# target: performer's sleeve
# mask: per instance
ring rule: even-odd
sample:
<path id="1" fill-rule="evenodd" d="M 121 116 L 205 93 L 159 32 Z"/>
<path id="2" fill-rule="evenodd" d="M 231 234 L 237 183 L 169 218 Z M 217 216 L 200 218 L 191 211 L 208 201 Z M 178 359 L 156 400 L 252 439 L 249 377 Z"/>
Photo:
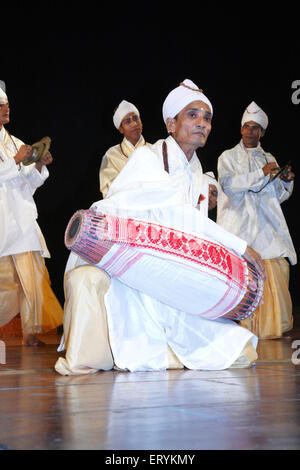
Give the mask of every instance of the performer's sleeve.
<path id="1" fill-rule="evenodd" d="M 293 191 L 294 185 L 294 181 L 286 182 L 281 179 L 279 175 L 274 182 L 276 193 L 277 198 L 280 203 L 280 204 L 287 200 L 291 195 Z"/>
<path id="2" fill-rule="evenodd" d="M 241 173 L 241 171 L 238 167 L 238 165 L 234 158 L 227 152 L 225 152 L 218 158 L 218 173 L 219 181 L 221 185 L 224 192 L 228 195 L 239 192 L 245 192 L 250 189 L 256 191 L 262 188 L 264 184 L 268 183 L 269 177 L 264 175 L 262 168 L 251 172 Z"/>
<path id="3" fill-rule="evenodd" d="M 164 225 L 169 226 L 187 233 L 194 234 L 200 237 L 214 241 L 223 245 L 227 248 L 241 255 L 243 255 L 247 247 L 247 242 L 235 235 L 229 232 L 195 208 L 188 204 L 181 204 L 176 206 L 172 206 L 167 208 L 162 208 L 158 210 L 153 210 L 153 221 L 159 220 Z"/>
<path id="4" fill-rule="evenodd" d="M 21 169 L 22 175 L 25 177 L 31 189 L 32 194 L 34 194 L 37 188 L 43 185 L 45 181 L 49 176 L 49 172 L 46 165 L 42 166 L 41 172 L 40 172 L 36 169 L 35 164 L 30 164 L 32 165 L 24 166 L 22 164 Z"/>
<path id="5" fill-rule="evenodd" d="M 14 159 L 12 158 L 4 161 L 0 160 L 0 183 L 2 183 L 11 179 L 13 179 L 19 176 L 19 168 Z"/>
<path id="6" fill-rule="evenodd" d="M 38 187 L 42 185 L 49 175 L 48 168 L 44 165 L 42 168 L 41 174 L 35 167 L 35 163 L 27 166 L 16 164 L 14 158 L 11 158 L 2 162 L 0 158 L 0 183 L 13 179 L 18 178 L 25 178 L 31 189 L 32 195 Z M 14 137 L 14 142 L 18 150 L 24 144 L 21 140 Z"/>
<path id="7" fill-rule="evenodd" d="M 0 157 L 0 183 L 3 183 L 9 180 L 17 178 L 21 176 L 22 174 L 20 170 L 20 165 L 15 162 L 14 158 L 5 159 L 4 162 Z M 17 152 L 24 143 L 24 142 L 19 139 L 15 137 L 11 137 L 12 141 L 13 141 L 16 148 L 15 153 L 16 154 Z"/>
<path id="8" fill-rule="evenodd" d="M 103 198 L 105 198 L 106 197 L 109 190 L 110 186 L 115 179 L 118 175 L 120 171 L 118 167 L 114 164 L 113 160 L 106 154 L 105 154 L 102 160 L 99 173 L 100 192 L 102 193 Z"/>
<path id="9" fill-rule="evenodd" d="M 219 225 L 207 217 L 204 224 L 204 229 L 205 233 L 209 238 L 214 239 L 219 243 L 241 255 L 245 253 L 247 246 L 247 242 L 235 235 L 229 232 Z"/>
<path id="10" fill-rule="evenodd" d="M 287 200 L 291 195 L 293 191 L 294 185 L 294 181 L 288 182 L 283 181 L 280 177 L 279 175 L 271 184 L 275 186 L 276 196 L 280 204 Z M 275 158 L 271 153 L 266 153 L 268 161 L 273 161 L 275 162 L 278 167 L 278 163 Z"/>

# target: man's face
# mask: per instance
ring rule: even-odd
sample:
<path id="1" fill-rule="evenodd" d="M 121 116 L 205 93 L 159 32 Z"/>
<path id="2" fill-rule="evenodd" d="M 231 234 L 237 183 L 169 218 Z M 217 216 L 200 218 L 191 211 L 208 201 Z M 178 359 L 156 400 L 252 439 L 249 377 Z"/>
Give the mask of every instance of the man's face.
<path id="1" fill-rule="evenodd" d="M 244 124 L 241 128 L 241 133 L 243 142 L 246 148 L 256 148 L 261 138 L 264 134 L 264 131 L 261 126 L 257 123 L 253 121 L 249 121 Z"/>
<path id="2" fill-rule="evenodd" d="M 143 126 L 141 120 L 139 116 L 132 112 L 126 115 L 123 119 L 119 128 L 120 133 L 124 135 L 124 137 L 128 140 L 134 145 L 137 143 L 142 133 Z"/>
<path id="3" fill-rule="evenodd" d="M 182 110 L 178 114 L 176 119 L 171 119 L 167 120 L 168 126 L 168 130 L 172 132 L 172 135 L 179 145 L 182 147 L 189 145 L 196 150 L 198 147 L 202 147 L 205 145 L 212 126 L 212 114 L 208 105 L 201 101 L 194 101 L 188 105 Z"/>
<path id="4" fill-rule="evenodd" d="M 0 128 L 1 130 L 2 126 L 8 123 L 10 119 L 9 120 L 10 112 L 9 103 L 1 104 L 0 102 Z"/>

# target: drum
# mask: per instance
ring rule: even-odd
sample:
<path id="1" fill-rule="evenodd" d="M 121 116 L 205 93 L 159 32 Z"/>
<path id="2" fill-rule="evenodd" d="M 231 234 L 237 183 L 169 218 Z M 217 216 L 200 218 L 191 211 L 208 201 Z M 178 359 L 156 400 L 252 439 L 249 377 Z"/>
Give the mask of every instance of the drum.
<path id="1" fill-rule="evenodd" d="M 68 224 L 65 233 L 65 244 L 67 248 L 80 256 L 92 264 L 96 264 L 100 262 L 104 255 L 108 252 L 112 245 L 112 242 L 103 240 L 107 225 L 104 216 L 93 211 L 85 210 L 79 210 L 73 215 Z M 103 238 L 101 237 L 101 233 L 103 234 Z"/>
<path id="2" fill-rule="evenodd" d="M 98 264 L 109 251 L 114 244 L 149 250 L 151 255 L 159 257 L 161 253 L 171 254 L 174 261 L 183 266 L 185 259 L 188 266 L 195 269 L 195 276 L 197 276 L 197 269 L 206 272 L 209 277 L 214 278 L 219 277 L 226 288 L 226 294 L 231 289 L 233 301 L 233 308 L 221 311 L 220 305 L 223 299 L 218 299 L 218 294 L 210 293 L 211 297 L 215 295 L 215 302 L 211 312 L 203 317 L 214 319 L 220 317 L 240 321 L 249 317 L 257 308 L 262 298 L 263 292 L 263 281 L 255 267 L 240 257 L 230 252 L 226 248 L 219 244 L 195 237 L 189 234 L 148 222 L 122 218 L 89 210 L 79 210 L 73 216 L 68 223 L 65 234 L 65 244 L 67 248 L 94 265 Z M 137 279 L 131 287 L 139 289 L 141 279 Z M 199 282 L 189 298 L 194 299 L 194 294 L 199 288 Z M 182 290 L 182 284 L 179 277 L 178 291 Z M 114 272 L 106 270 L 111 277 L 115 276 Z M 147 279 L 147 272 L 141 276 Z M 170 306 L 178 307 L 170 302 Z"/>
<path id="3" fill-rule="evenodd" d="M 261 277 L 258 273 L 256 269 L 251 263 L 247 262 L 248 272 L 248 281 L 247 290 L 243 298 L 237 306 L 233 309 L 223 316 L 223 318 L 227 318 L 232 320 L 239 321 L 243 320 L 247 318 L 252 315 L 258 306 L 261 301 L 263 293 L 263 281 Z"/>

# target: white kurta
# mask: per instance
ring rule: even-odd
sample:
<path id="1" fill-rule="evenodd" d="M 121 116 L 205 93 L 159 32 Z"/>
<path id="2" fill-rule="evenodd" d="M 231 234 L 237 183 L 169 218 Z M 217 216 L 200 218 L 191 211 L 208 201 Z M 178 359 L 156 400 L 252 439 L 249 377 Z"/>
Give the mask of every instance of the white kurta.
<path id="1" fill-rule="evenodd" d="M 228 198 L 218 202 L 218 208 L 217 223 L 223 227 L 247 241 L 248 245 L 257 251 L 263 259 L 270 259 L 278 257 L 288 257 L 292 265 L 296 264 L 297 259 L 286 221 L 281 208 L 281 203 L 289 198 L 293 190 L 293 182 L 286 183 L 278 177 L 264 188 L 263 187 L 269 180 L 269 176 L 264 176 L 262 168 L 269 162 L 276 162 L 275 158 L 269 153 L 264 152 L 260 144 L 256 149 L 246 150 L 242 141 L 233 148 L 222 153 L 218 160 L 218 173 L 220 183 Z M 258 191 L 263 188 L 260 192 L 256 193 L 252 191 Z"/>
<path id="2" fill-rule="evenodd" d="M 121 143 L 110 148 L 107 151 L 103 157 L 101 163 L 99 175 L 100 186 L 100 190 L 104 198 L 106 197 L 108 191 L 111 184 L 126 164 L 134 150 L 142 146 L 147 145 L 152 145 L 145 142 L 145 140 L 142 135 L 135 146 L 129 141 L 124 137 Z"/>
<path id="3" fill-rule="evenodd" d="M 14 157 L 23 142 L 15 137 L 9 135 L 3 126 L 0 132 L 0 219 L 1 223 L 0 232 L 0 257 L 20 253 L 31 251 L 39 251 L 43 257 L 50 257 L 43 235 L 36 221 L 38 215 L 35 203 L 33 197 L 35 190 L 44 183 L 49 174 L 47 167 L 43 165 L 41 174 L 35 167 L 35 165 L 24 166 L 15 163 Z"/>
<path id="4" fill-rule="evenodd" d="M 105 297 L 110 342 L 116 366 L 133 371 L 165 369 L 168 365 L 167 352 L 168 345 L 186 367 L 198 369 L 221 369 L 229 367 L 238 358 L 249 339 L 256 348 L 257 338 L 253 334 L 229 320 L 208 320 L 171 307 L 166 302 L 162 303 L 150 295 L 132 288 L 113 277 Z M 218 226 L 195 208 L 201 191 L 202 168 L 196 155 L 188 162 L 185 155 L 171 136 L 166 139 L 168 147 L 169 175 L 164 169 L 162 153 L 162 140 L 150 147 L 143 147 L 134 152 L 127 164 L 111 186 L 106 199 L 93 204 L 92 209 L 127 217 L 133 217 L 158 223 L 199 235 L 220 242 L 241 254 L 245 251 L 246 243 Z M 71 254 L 65 271 L 87 263 L 75 254 Z M 61 351 L 64 347 L 64 337 L 60 346 Z M 172 285 L 170 285 L 170 294 L 172 297 Z"/>

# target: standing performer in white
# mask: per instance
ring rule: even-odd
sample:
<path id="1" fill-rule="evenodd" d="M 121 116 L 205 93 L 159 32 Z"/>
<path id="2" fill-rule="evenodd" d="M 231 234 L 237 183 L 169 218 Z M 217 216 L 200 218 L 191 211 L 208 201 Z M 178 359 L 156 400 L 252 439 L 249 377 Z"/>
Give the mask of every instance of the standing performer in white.
<path id="1" fill-rule="evenodd" d="M 31 157 L 33 148 L 12 135 L 5 129 L 4 125 L 10 122 L 10 111 L 8 99 L 6 94 L 0 87 L 0 327 L 5 325 L 20 312 L 24 344 L 30 346 L 40 346 L 44 344 L 35 335 L 39 333 L 44 333 L 62 324 L 63 316 L 63 311 L 52 289 L 48 271 L 45 264 L 44 257 L 50 257 L 43 235 L 37 222 L 37 210 L 33 197 L 36 189 L 42 185 L 49 176 L 47 167 L 53 159 L 49 151 L 37 163 L 26 166 L 21 162 Z"/>
<path id="2" fill-rule="evenodd" d="M 268 126 L 268 118 L 264 111 L 253 101 L 246 109 L 242 117 L 241 126 L 242 139 L 234 148 L 224 151 L 218 160 L 218 173 L 220 183 L 228 198 L 218 202 L 218 210 L 217 223 L 243 239 L 262 256 L 267 278 L 264 288 L 264 299 L 253 316 L 240 323 L 252 331 L 260 338 L 280 338 L 283 332 L 289 331 L 293 327 L 292 303 L 289 291 L 289 265 L 286 257 L 292 265 L 296 264 L 297 258 L 286 221 L 280 205 L 289 198 L 293 191 L 294 175 L 290 167 L 273 181 L 273 177 L 277 174 L 279 167 L 273 155 L 264 151 L 260 142 Z"/>
<path id="3" fill-rule="evenodd" d="M 90 373 L 115 367 L 132 371 L 159 370 L 176 367 L 213 370 L 237 366 L 243 367 L 248 366 L 257 358 L 256 349 L 257 339 L 252 333 L 229 320 L 221 319 L 211 320 L 211 305 L 226 303 L 228 288 L 216 275 L 208 276 L 209 269 L 190 271 L 188 262 L 183 261 L 177 265 L 173 264 L 171 255 L 159 253 L 158 257 L 147 255 L 147 250 L 137 250 L 139 260 L 133 260 L 131 246 L 127 249 L 114 245 L 96 266 L 91 266 L 82 258 L 72 253 L 67 264 L 65 278 L 65 309 L 64 334 L 59 350 L 66 350 L 66 357 L 58 360 L 54 368 L 62 375 Z M 256 252 L 247 246 L 246 242 L 224 230 L 196 208 L 201 190 L 202 168 L 194 150 L 205 145 L 211 129 L 212 104 L 193 82 L 186 80 L 168 94 L 163 106 L 163 116 L 170 136 L 149 147 L 145 146 L 135 151 L 126 165 L 112 184 L 106 198 L 93 204 L 91 209 L 100 213 L 108 213 L 123 217 L 130 217 L 199 235 L 231 249 L 250 260 L 264 276 L 261 258 Z M 164 141 L 168 152 L 168 171 L 165 170 L 163 155 Z M 110 278 L 106 272 L 113 272 Z M 180 289 L 175 288 L 179 281 Z M 196 294 L 197 299 L 188 293 Z M 130 284 L 139 286 L 134 289 Z"/>

